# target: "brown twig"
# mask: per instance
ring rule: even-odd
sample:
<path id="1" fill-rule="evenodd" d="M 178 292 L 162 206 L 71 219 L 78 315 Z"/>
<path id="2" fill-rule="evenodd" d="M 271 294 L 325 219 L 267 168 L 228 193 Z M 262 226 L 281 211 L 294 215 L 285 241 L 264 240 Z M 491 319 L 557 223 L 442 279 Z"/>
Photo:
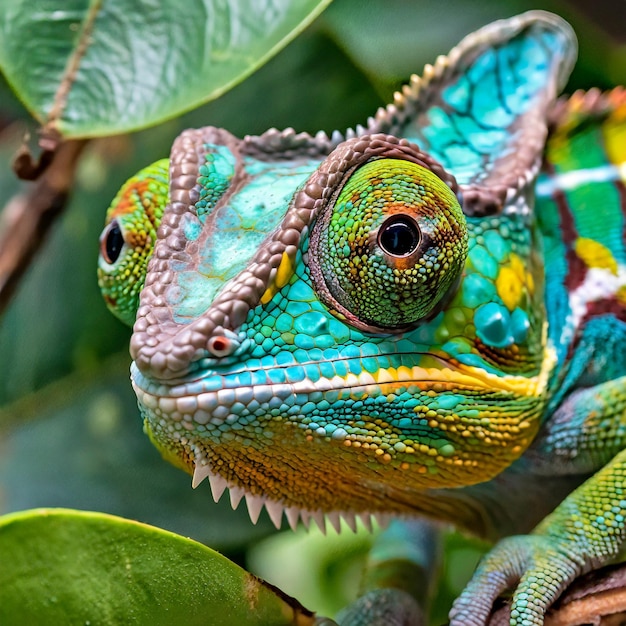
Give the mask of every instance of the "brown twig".
<path id="1" fill-rule="evenodd" d="M 23 150 L 16 159 L 15 166 L 25 178 L 36 178 L 35 182 L 24 192 L 17 194 L 9 200 L 0 216 L 0 313 L 6 308 L 21 278 L 56 218 L 61 214 L 67 203 L 79 158 L 88 140 L 73 140 L 59 143 L 55 149 L 44 151 L 38 165 L 34 163 Z"/>

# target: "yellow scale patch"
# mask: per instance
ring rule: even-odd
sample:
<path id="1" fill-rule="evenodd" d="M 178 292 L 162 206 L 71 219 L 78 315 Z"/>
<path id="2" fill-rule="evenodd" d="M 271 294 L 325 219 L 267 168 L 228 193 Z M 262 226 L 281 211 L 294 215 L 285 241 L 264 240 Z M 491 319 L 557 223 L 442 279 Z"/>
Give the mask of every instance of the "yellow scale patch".
<path id="1" fill-rule="evenodd" d="M 275 295 L 279 292 L 281 288 L 287 285 L 293 274 L 295 269 L 295 258 L 290 257 L 287 252 L 283 252 L 281 260 L 273 280 L 265 291 L 260 300 L 261 304 L 266 304 L 270 302 Z"/>
<path id="2" fill-rule="evenodd" d="M 525 270 L 524 264 L 521 258 L 513 252 L 510 256 L 510 265 L 501 268 L 495 282 L 496 289 L 498 294 L 507 308 L 512 311 L 518 306 L 525 292 L 533 293 L 534 287 L 534 282 L 531 274 Z"/>
<path id="3" fill-rule="evenodd" d="M 508 392 L 526 396 L 537 396 L 543 393 L 547 377 L 543 370 L 549 369 L 553 359 L 547 352 L 542 371 L 538 376 L 529 377 L 509 375 L 497 376 L 480 368 L 459 364 L 455 369 L 447 368 L 422 368 L 418 366 L 381 369 L 374 376 L 383 393 L 387 384 L 399 384 L 403 382 L 446 383 L 453 383 L 458 386 Z"/>
<path id="4" fill-rule="evenodd" d="M 606 269 L 616 276 L 618 272 L 618 267 L 617 262 L 608 248 L 597 241 L 587 238 L 580 237 L 575 241 L 574 248 L 576 253 L 584 262 L 590 268 Z"/>

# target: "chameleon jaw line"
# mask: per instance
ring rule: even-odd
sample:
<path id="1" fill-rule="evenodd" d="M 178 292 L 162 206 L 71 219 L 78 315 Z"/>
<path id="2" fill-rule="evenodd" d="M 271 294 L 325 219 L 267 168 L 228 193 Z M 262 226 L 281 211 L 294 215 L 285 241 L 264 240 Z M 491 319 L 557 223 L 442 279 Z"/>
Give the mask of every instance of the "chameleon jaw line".
<path id="1" fill-rule="evenodd" d="M 228 491 L 231 507 L 236 511 L 242 499 L 245 499 L 250 519 L 255 525 L 264 506 L 276 530 L 280 529 L 282 524 L 282 518 L 284 514 L 291 529 L 295 531 L 300 520 L 307 530 L 313 519 L 322 533 L 326 534 L 326 522 L 330 523 L 337 533 L 341 532 L 342 525 L 341 520 L 355 533 L 357 529 L 357 520 L 361 520 L 362 524 L 371 533 L 373 529 L 373 520 L 380 526 L 386 526 L 392 517 L 381 513 L 377 513 L 341 511 L 323 512 L 319 510 L 313 511 L 296 507 L 290 507 L 272 499 L 247 492 L 241 487 L 231 485 L 221 476 L 213 472 L 208 464 L 196 461 L 192 481 L 192 488 L 196 488 L 208 477 L 213 498 L 216 503 L 220 500 L 224 492 Z"/>

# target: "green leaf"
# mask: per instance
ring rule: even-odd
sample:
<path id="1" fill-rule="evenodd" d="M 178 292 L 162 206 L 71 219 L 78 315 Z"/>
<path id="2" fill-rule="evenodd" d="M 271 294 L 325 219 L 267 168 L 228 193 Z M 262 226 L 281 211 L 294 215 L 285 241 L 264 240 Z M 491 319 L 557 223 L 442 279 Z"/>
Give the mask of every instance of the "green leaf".
<path id="1" fill-rule="evenodd" d="M 305 626 L 315 623 L 312 614 L 297 603 L 212 550 L 189 539 L 143 524 L 103 514 L 57 509 L 39 509 L 0 517 L 0 623 L 8 626 L 12 624 L 147 624 L 153 626 L 173 624 L 206 624 L 263 626 L 295 624 Z"/>
<path id="2" fill-rule="evenodd" d="M 108 135 L 142 128 L 178 115 L 218 96 L 250 74 L 300 32 L 329 4 L 330 0 L 192 0 L 182 3 L 177 0 L 163 0 L 157 3 L 143 0 L 40 0 L 35 11 L 28 0 L 4 0 L 0 5 L 0 69 L 24 104 L 43 125 L 45 134 L 60 133 L 67 138 Z"/>

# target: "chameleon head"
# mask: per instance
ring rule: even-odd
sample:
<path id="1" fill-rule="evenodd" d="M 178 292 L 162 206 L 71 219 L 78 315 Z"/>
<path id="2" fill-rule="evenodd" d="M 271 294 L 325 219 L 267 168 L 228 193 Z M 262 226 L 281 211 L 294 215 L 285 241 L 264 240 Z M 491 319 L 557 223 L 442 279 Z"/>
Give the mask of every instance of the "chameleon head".
<path id="1" fill-rule="evenodd" d="M 113 217 L 103 236 L 100 279 L 107 302 L 129 323 L 135 315 L 137 286 L 144 282 L 131 341 L 132 379 L 148 434 L 166 458 L 193 474 L 195 486 L 208 477 L 216 499 L 228 486 L 233 504 L 245 496 L 253 520 L 264 504 L 277 525 L 284 511 L 292 524 L 299 516 L 374 513 L 427 513 L 453 520 L 458 516 L 458 488 L 492 479 L 520 457 L 538 430 L 555 356 L 546 339 L 542 267 L 532 209 L 532 190 L 547 133 L 546 116 L 574 61 L 576 45 L 571 29 L 558 18 L 540 11 L 490 25 L 469 37 L 395 97 L 395 102 L 348 136 L 271 131 L 241 140 L 213 127 L 183 132 L 174 143 L 169 161 L 167 200 L 163 189 L 164 167 L 145 171 L 124 188 L 110 212 Z M 154 217 L 164 211 L 152 251 Z M 145 206 L 147 221 L 133 213 Z"/>
<path id="2" fill-rule="evenodd" d="M 221 130 L 209 128 L 183 134 L 173 149 L 170 165 L 170 197 L 158 235 L 134 329 L 132 378 L 149 436 L 167 459 L 194 474 L 194 486 L 208 476 L 216 499 L 228 487 L 235 502 L 245 495 L 253 518 L 264 503 L 278 524 L 284 509 L 290 521 L 314 513 L 412 512 L 419 508 L 417 495 L 433 488 L 454 487 L 489 479 L 523 452 L 535 432 L 540 399 L 541 317 L 533 318 L 532 276 L 523 271 L 517 279 L 516 322 L 498 296 L 496 286 L 481 276 L 483 261 L 467 252 L 481 228 L 470 229 L 460 207 L 455 179 L 412 143 L 382 134 L 345 140 L 326 156 L 306 156 L 286 164 Z M 516 253 L 530 252 L 530 244 L 499 242 L 502 267 L 509 268 Z M 507 374 L 519 368 L 520 358 L 527 359 L 528 372 L 521 376 Z M 487 300 L 495 310 L 473 315 Z M 479 282 L 485 302 L 475 301 Z M 471 294 L 462 287 L 472 281 Z"/>

